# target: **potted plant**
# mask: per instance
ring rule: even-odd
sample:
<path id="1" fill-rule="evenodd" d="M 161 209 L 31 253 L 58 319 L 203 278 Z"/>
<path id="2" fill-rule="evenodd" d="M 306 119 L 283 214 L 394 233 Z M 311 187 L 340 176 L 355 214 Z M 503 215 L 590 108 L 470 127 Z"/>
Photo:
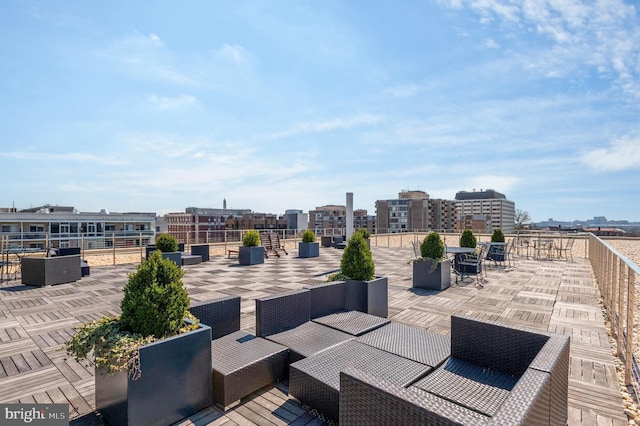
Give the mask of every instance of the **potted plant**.
<path id="1" fill-rule="evenodd" d="M 349 310 L 356 310 L 386 318 L 388 314 L 388 278 L 384 276 L 375 276 L 375 265 L 369 248 L 360 232 L 354 232 L 348 242 L 341 259 L 340 271 L 328 277 L 329 281 L 345 280 L 347 285 L 346 289 L 347 293 L 346 300 L 356 301 L 353 306 L 344 306 Z"/>
<path id="2" fill-rule="evenodd" d="M 505 262 L 505 252 L 504 248 L 505 242 L 505 237 L 501 229 L 495 229 L 492 234 L 491 238 L 491 242 L 488 253 L 487 258 L 492 260 L 496 262 Z"/>
<path id="3" fill-rule="evenodd" d="M 251 265 L 264 263 L 264 247 L 260 245 L 260 235 L 258 231 L 254 230 L 250 230 L 245 233 L 243 237 L 243 245 L 239 249 L 238 257 L 240 265 Z"/>
<path id="4" fill-rule="evenodd" d="M 420 246 L 420 251 L 421 257 L 413 261 L 413 288 L 423 288 L 435 290 L 443 290 L 450 287 L 451 279 L 451 268 L 450 261 L 445 255 L 444 244 L 437 232 L 432 232 L 425 237 Z"/>
<path id="5" fill-rule="evenodd" d="M 178 249 L 179 247 L 176 238 L 169 234 L 160 234 L 156 239 L 155 248 L 161 252 L 163 259 L 168 259 L 175 263 L 180 268 L 182 264 L 182 253 Z"/>
<path id="6" fill-rule="evenodd" d="M 477 246 L 477 242 L 476 238 L 473 234 L 472 230 L 468 229 L 465 229 L 462 234 L 460 238 L 459 243 L 460 247 L 476 248 Z"/>
<path id="7" fill-rule="evenodd" d="M 305 258 L 318 257 L 319 255 L 319 244 L 316 240 L 316 235 L 312 230 L 308 229 L 303 232 L 302 237 L 302 242 L 299 243 L 299 257 Z"/>
<path id="8" fill-rule="evenodd" d="M 359 228 L 354 232 L 360 232 L 363 237 L 364 238 L 367 245 L 370 249 L 370 236 L 371 234 L 369 230 L 365 228 Z"/>
<path id="9" fill-rule="evenodd" d="M 477 240 L 473 233 L 471 229 L 465 229 L 462 234 L 460 238 L 459 243 L 460 247 L 464 247 L 476 249 L 477 247 Z M 468 266 L 463 266 L 461 272 L 467 272 L 466 268 Z"/>
<path id="10" fill-rule="evenodd" d="M 79 361 L 92 359 L 95 366 L 95 398 L 96 408 L 108 423 L 114 425 L 144 424 L 169 425 L 212 404 L 211 347 L 211 328 L 201 324 L 189 312 L 189 297 L 182 281 L 183 271 L 172 262 L 166 259 L 157 250 L 129 276 L 121 306 L 122 314 L 118 317 L 107 317 L 81 325 L 65 346 L 67 353 Z"/>

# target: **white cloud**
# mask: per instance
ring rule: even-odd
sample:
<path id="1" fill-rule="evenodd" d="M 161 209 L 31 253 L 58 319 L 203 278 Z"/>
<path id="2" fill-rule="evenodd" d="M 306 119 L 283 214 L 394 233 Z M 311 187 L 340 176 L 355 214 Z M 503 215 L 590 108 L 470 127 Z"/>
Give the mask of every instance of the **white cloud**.
<path id="1" fill-rule="evenodd" d="M 149 101 L 153 104 L 159 109 L 163 110 L 174 109 L 178 109 L 184 106 L 187 106 L 195 103 L 198 100 L 193 96 L 187 95 L 183 95 L 176 97 L 165 97 L 153 95 L 149 97 Z"/>
<path id="2" fill-rule="evenodd" d="M 596 149 L 581 156 L 582 161 L 594 170 L 603 171 L 620 171 L 629 169 L 640 168 L 640 137 L 634 138 L 624 137 L 620 139 L 612 141 L 608 147 Z"/>
<path id="3" fill-rule="evenodd" d="M 495 49 L 499 49 L 500 47 L 500 45 L 492 39 L 487 39 L 486 41 L 485 39 L 484 45 L 486 48 Z"/>
<path id="4" fill-rule="evenodd" d="M 213 52 L 215 56 L 222 59 L 231 61 L 237 63 L 249 63 L 251 58 L 249 54 L 242 46 L 236 45 L 232 45 L 225 43 L 218 49 Z"/>
<path id="5" fill-rule="evenodd" d="M 269 138 L 274 139 L 279 139 L 288 137 L 299 134 L 318 133 L 336 130 L 341 130 L 350 129 L 356 127 L 363 127 L 372 126 L 382 121 L 383 117 L 371 114 L 362 114 L 344 118 L 340 118 L 318 122 L 309 122 L 296 124 L 290 129 L 274 134 Z"/>
<path id="6" fill-rule="evenodd" d="M 441 2 L 455 9 L 470 8 L 478 14 L 482 23 L 490 23 L 497 20 L 510 27 L 509 31 L 525 32 L 532 29 L 548 38 L 552 46 L 536 56 L 532 51 L 520 56 L 523 63 L 530 70 L 537 70 L 545 77 L 566 76 L 573 72 L 579 64 L 591 67 L 604 77 L 614 79 L 616 87 L 625 93 L 636 98 L 640 98 L 640 28 L 637 23 L 638 15 L 634 6 L 622 0 L 601 0 L 596 2 L 577 0 L 527 0 L 520 2 L 509 0 L 442 0 Z"/>
<path id="7" fill-rule="evenodd" d="M 115 41 L 102 54 L 112 59 L 116 65 L 121 67 L 123 71 L 138 77 L 148 79 L 163 80 L 182 85 L 189 85 L 197 82 L 186 72 L 179 69 L 179 63 L 171 52 L 167 50 L 159 36 L 152 33 L 148 35 L 136 33 Z"/>
<path id="8" fill-rule="evenodd" d="M 109 156 L 100 156 L 83 153 L 58 153 L 36 152 L 26 152 L 0 152 L 0 157 L 10 158 L 18 160 L 23 160 L 32 161 L 41 160 L 52 163 L 53 162 L 69 162 L 90 163 L 114 166 L 128 164 L 123 160 Z"/>
<path id="9" fill-rule="evenodd" d="M 415 96 L 422 92 L 425 88 L 420 85 L 413 83 L 406 83 L 408 84 L 403 84 L 392 87 L 385 90 L 384 93 L 389 95 L 395 98 L 406 98 Z"/>

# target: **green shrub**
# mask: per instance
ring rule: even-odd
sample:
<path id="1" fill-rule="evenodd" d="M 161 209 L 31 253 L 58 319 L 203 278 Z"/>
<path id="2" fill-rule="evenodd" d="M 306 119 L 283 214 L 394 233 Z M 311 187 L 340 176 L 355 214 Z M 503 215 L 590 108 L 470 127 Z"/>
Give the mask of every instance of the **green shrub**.
<path id="1" fill-rule="evenodd" d="M 189 297 L 181 279 L 184 272 L 169 260 L 163 260 L 160 251 L 154 251 L 147 261 L 138 266 L 137 270 L 129 276 L 128 282 L 124 289 L 124 296 L 121 303 L 122 315 L 118 317 L 104 317 L 100 320 L 88 322 L 75 329 L 75 333 L 65 344 L 66 352 L 78 361 L 87 360 L 90 353 L 94 352 L 93 362 L 97 367 L 104 366 L 110 374 L 126 369 L 133 380 L 137 379 L 141 375 L 140 365 L 139 348 L 158 339 L 196 329 L 199 321 L 189 313 Z M 193 324 L 186 324 L 185 318 L 192 320 Z"/>
<path id="2" fill-rule="evenodd" d="M 246 247 L 256 247 L 260 245 L 260 235 L 258 231 L 254 230 L 250 230 L 245 233 L 243 239 L 243 246 Z"/>
<path id="3" fill-rule="evenodd" d="M 491 237 L 491 242 L 499 242 L 504 243 L 505 241 L 505 237 L 501 229 L 495 229 Z"/>
<path id="4" fill-rule="evenodd" d="M 304 243 L 308 243 L 315 242 L 316 240 L 316 236 L 314 232 L 312 230 L 308 229 L 304 231 L 302 235 L 302 242 Z"/>
<path id="5" fill-rule="evenodd" d="M 178 243 L 175 237 L 169 234 L 160 234 L 156 239 L 156 248 L 160 251 L 164 253 L 170 252 L 174 252 L 178 251 Z"/>
<path id="6" fill-rule="evenodd" d="M 375 272 L 375 267 L 370 250 L 366 242 L 361 233 L 355 232 L 349 240 L 342 257 L 341 262 L 341 273 L 345 276 L 353 280 L 366 281 L 373 279 Z"/>
<path id="7" fill-rule="evenodd" d="M 439 234 L 437 232 L 433 232 L 426 236 L 420 246 L 421 257 L 425 259 L 434 259 L 439 260 L 444 257 L 444 244 L 440 238 Z"/>
<path id="8" fill-rule="evenodd" d="M 365 239 L 369 239 L 371 235 L 369 230 L 365 228 L 360 228 L 355 231 L 354 230 L 354 234 L 356 232 L 360 233 L 363 237 Z"/>
<path id="9" fill-rule="evenodd" d="M 189 307 L 189 297 L 186 289 L 181 279 L 185 272 L 168 259 L 162 259 L 160 252 L 153 252 L 149 259 L 138 266 L 136 271 L 130 274 L 127 284 L 124 289 L 124 296 L 121 304 L 122 314 L 120 320 L 122 329 L 132 333 L 160 338 L 173 334 L 182 326 Z"/>
<path id="10" fill-rule="evenodd" d="M 473 234 L 473 232 L 469 229 L 465 229 L 462 234 L 459 241 L 460 247 L 476 248 L 477 244 L 477 242 L 476 238 Z"/>

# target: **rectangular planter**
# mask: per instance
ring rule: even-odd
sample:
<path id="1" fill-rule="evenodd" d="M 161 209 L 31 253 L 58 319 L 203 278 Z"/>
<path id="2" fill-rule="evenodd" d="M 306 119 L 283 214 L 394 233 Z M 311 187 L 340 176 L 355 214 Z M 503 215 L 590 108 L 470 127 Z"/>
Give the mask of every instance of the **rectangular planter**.
<path id="1" fill-rule="evenodd" d="M 308 243 L 300 242 L 299 245 L 299 257 L 304 258 L 319 257 L 319 247 L 321 245 L 317 242 L 312 242 Z"/>
<path id="2" fill-rule="evenodd" d="M 242 265 L 251 265 L 260 264 L 264 263 L 264 246 L 250 247 L 245 247 L 241 246 L 239 249 L 239 263 Z"/>
<path id="3" fill-rule="evenodd" d="M 384 276 L 382 277 L 377 277 L 370 281 L 346 280 L 346 286 L 345 309 L 350 310 L 355 310 L 385 318 L 388 316 L 388 278 Z"/>
<path id="4" fill-rule="evenodd" d="M 430 272 L 434 261 L 430 259 L 428 260 L 419 260 L 413 262 L 413 287 L 414 287 L 441 291 L 451 286 L 451 271 L 450 260 L 446 260 L 442 262 L 438 262 L 436 269 Z"/>
<path id="5" fill-rule="evenodd" d="M 203 263 L 210 260 L 209 248 L 209 244 L 203 244 L 201 245 L 192 245 L 191 248 L 191 254 L 194 255 L 200 255 Z"/>
<path id="6" fill-rule="evenodd" d="M 129 378 L 127 372 L 118 372 L 113 375 L 107 374 L 104 367 L 96 368 L 95 377 L 95 389 L 96 407 L 109 425 L 169 425 L 193 414 L 212 404 L 213 400 L 213 391 L 211 373 L 211 328 L 201 324 L 197 330 L 151 343 L 140 348 L 141 375 L 136 381 Z"/>
<path id="7" fill-rule="evenodd" d="M 177 265 L 178 267 L 182 267 L 182 253 L 180 252 L 165 252 L 167 253 L 162 253 L 162 258 L 164 259 L 168 259 Z"/>

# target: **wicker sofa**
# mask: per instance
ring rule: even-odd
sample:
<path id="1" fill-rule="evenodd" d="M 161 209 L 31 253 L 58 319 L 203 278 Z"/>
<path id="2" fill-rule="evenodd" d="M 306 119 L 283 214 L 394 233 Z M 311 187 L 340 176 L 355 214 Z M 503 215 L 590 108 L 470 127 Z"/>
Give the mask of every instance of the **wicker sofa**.
<path id="1" fill-rule="evenodd" d="M 360 425 L 393 424 L 413 425 L 436 424 L 565 425 L 567 420 L 569 355 L 570 337 L 530 331 L 461 316 L 451 316 L 451 357 L 430 373 L 406 386 L 402 386 L 361 370 L 348 368 L 340 372 L 339 419 L 341 425 Z"/>
<path id="2" fill-rule="evenodd" d="M 211 345 L 212 359 L 212 377 L 214 402 L 225 407 L 247 395 L 286 376 L 288 365 L 288 351 L 286 347 L 265 339 L 257 337 L 240 330 L 240 296 L 230 296 L 191 305 L 190 312 L 204 324 L 212 328 L 212 341 Z"/>
<path id="3" fill-rule="evenodd" d="M 287 346 L 290 350 L 290 364 L 349 340 L 388 323 L 387 319 L 351 309 L 350 307 L 366 307 L 367 305 L 355 299 L 363 296 L 361 292 L 351 292 L 347 282 L 339 281 L 307 287 L 303 289 L 263 298 L 256 299 L 256 335 Z"/>
<path id="4" fill-rule="evenodd" d="M 22 283 L 26 285 L 41 286 L 56 285 L 76 281 L 81 279 L 82 265 L 80 255 L 68 255 L 70 256 L 46 257 L 25 257 L 21 259 L 21 269 Z"/>

